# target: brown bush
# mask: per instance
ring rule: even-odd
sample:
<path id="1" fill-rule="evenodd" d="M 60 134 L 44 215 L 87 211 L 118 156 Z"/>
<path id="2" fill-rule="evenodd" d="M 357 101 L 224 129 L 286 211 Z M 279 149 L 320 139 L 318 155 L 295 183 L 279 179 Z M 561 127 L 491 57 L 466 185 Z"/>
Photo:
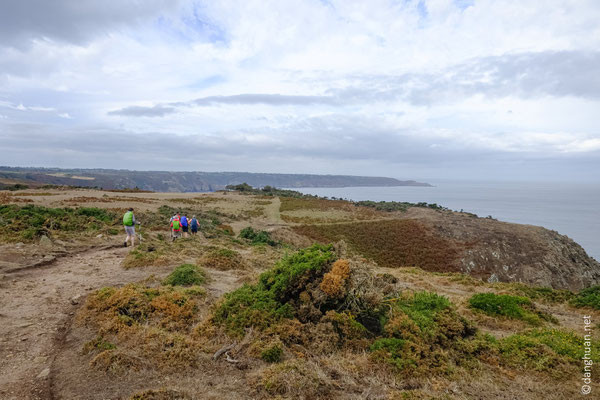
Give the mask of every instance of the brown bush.
<path id="1" fill-rule="evenodd" d="M 123 375 L 130 371 L 138 371 L 146 367 L 146 363 L 138 357 L 136 357 L 119 350 L 113 349 L 103 351 L 97 355 L 91 360 L 90 365 L 97 369 L 117 375 Z"/>
<path id="2" fill-rule="evenodd" d="M 350 273 L 350 268 L 349 261 L 345 259 L 338 259 L 333 265 L 331 270 L 325 274 L 319 287 L 329 296 L 335 298 L 340 298 L 344 297 L 346 290 L 345 286 Z"/>
<path id="3" fill-rule="evenodd" d="M 332 391 L 332 385 L 330 379 L 316 363 L 310 361 L 299 359 L 295 359 L 271 366 L 263 370 L 260 379 L 254 386 L 260 391 L 263 391 L 271 395 L 278 395 L 296 399 L 329 399 Z"/>
<path id="4" fill-rule="evenodd" d="M 246 264 L 240 254 L 236 251 L 225 248 L 214 248 L 197 260 L 197 264 L 207 268 L 222 270 L 237 270 L 246 268 Z"/>

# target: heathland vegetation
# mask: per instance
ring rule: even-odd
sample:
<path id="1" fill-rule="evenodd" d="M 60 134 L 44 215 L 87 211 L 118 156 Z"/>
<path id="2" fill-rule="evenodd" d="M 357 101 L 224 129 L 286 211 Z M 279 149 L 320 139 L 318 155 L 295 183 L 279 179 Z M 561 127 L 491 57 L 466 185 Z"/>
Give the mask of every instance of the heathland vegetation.
<path id="1" fill-rule="evenodd" d="M 593 354 L 600 352 L 598 324 L 591 327 L 592 342 L 583 339 L 582 316 L 600 317 L 600 286 L 555 288 L 520 282 L 490 280 L 467 262 L 481 255 L 476 229 L 503 232 L 504 223 L 455 213 L 437 205 L 360 203 L 298 195 L 272 188 L 243 188 L 211 195 L 49 190 L 11 191 L 0 206 L 0 237 L 7 263 L 40 250 L 51 253 L 58 246 L 64 257 L 66 243 L 79 242 L 80 262 L 56 260 L 26 279 L 27 291 L 12 294 L 31 306 L 22 312 L 34 312 L 41 296 L 53 296 L 51 284 L 62 290 L 43 305 L 56 307 L 55 313 L 63 313 L 66 329 L 58 330 L 47 350 L 53 358 L 23 357 L 48 366 L 50 379 L 46 395 L 58 398 L 87 397 L 92 389 L 102 398 L 160 399 L 187 398 L 374 399 L 422 399 L 569 398 L 577 395 L 587 341 Z M 123 249 L 121 215 L 132 203 L 142 227 L 142 242 L 133 249 Z M 171 240 L 167 227 L 170 216 L 177 212 L 198 217 L 201 235 Z M 523 240 L 547 240 L 545 231 L 516 229 L 511 236 L 495 236 L 506 252 Z M 62 292 L 81 289 L 61 286 L 62 273 L 73 279 L 85 279 L 87 290 L 70 299 L 66 310 Z M 24 367 L 21 384 L 9 390 L 38 390 L 36 376 L 31 377 Z M 37 328 L 19 321 L 9 324 L 12 330 Z M 40 279 L 41 295 L 31 288 L 35 279 Z M 522 254 L 512 259 L 514 269 L 525 259 Z M 582 275 L 589 276 L 585 266 L 573 265 Z M 498 271 L 508 261 L 498 256 Z M 94 281 L 107 268 L 111 275 Z"/>

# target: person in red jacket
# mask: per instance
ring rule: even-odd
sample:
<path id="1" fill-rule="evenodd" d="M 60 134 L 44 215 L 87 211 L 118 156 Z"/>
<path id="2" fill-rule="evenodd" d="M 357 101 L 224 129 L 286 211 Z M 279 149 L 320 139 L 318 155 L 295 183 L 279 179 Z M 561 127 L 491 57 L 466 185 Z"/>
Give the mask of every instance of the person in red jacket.
<path id="1" fill-rule="evenodd" d="M 181 235 L 181 230 L 182 226 L 181 225 L 181 218 L 179 213 L 178 213 L 173 217 L 172 218 L 170 224 L 170 226 L 172 230 L 172 235 L 173 241 Z"/>

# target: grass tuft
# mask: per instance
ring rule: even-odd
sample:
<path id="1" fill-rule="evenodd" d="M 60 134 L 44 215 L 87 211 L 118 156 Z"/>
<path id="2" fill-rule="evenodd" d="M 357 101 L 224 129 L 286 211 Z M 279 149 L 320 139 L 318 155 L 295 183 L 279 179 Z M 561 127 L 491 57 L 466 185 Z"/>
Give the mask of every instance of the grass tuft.
<path id="1" fill-rule="evenodd" d="M 206 281 L 206 277 L 204 272 L 201 268 L 194 264 L 183 264 L 175 268 L 164 281 L 163 284 L 167 285 L 176 286 L 183 286 L 200 285 Z"/>

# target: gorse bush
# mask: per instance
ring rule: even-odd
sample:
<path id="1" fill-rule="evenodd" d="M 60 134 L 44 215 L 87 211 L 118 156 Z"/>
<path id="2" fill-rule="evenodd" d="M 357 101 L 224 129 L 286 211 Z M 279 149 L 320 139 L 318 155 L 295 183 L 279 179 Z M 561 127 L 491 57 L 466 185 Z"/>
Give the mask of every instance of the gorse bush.
<path id="1" fill-rule="evenodd" d="M 31 205 L 22 206 L 14 205 L 0 205 L 0 234 L 10 237 L 19 237 L 26 240 L 32 240 L 39 236 L 61 232 L 73 232 L 94 231 L 120 223 L 118 216 L 114 213 L 103 209 L 90 207 L 82 208 L 53 208 Z"/>
<path id="2" fill-rule="evenodd" d="M 373 359 L 393 366 L 399 374 L 417 376 L 429 373 L 448 373 L 451 364 L 450 357 L 457 359 L 464 357 L 461 347 L 463 341 L 476 333 L 475 328 L 465 319 L 456 313 L 455 308 L 447 298 L 431 292 L 417 292 L 404 294 L 398 297 L 385 300 L 389 306 L 389 310 L 383 321 L 383 337 L 376 340 L 370 347 Z"/>
<path id="3" fill-rule="evenodd" d="M 283 318 L 290 318 L 294 316 L 294 308 L 286 301 L 303 290 L 306 283 L 314 279 L 316 275 L 323 273 L 335 258 L 332 246 L 314 245 L 282 259 L 272 269 L 261 274 L 256 285 L 246 285 L 226 295 L 224 300 L 217 309 L 213 318 L 216 323 L 223 325 L 231 335 L 241 336 L 246 328 L 253 327 L 260 329 L 265 329 Z"/>
<path id="4" fill-rule="evenodd" d="M 555 289 L 547 287 L 533 287 L 520 283 L 507 284 L 513 289 L 516 294 L 524 296 L 534 300 L 539 300 L 550 303 L 562 303 L 570 300 L 576 295 L 569 290 L 563 289 Z"/>
<path id="5" fill-rule="evenodd" d="M 490 316 L 499 316 L 514 319 L 522 320 L 534 325 L 540 325 L 543 320 L 548 320 L 553 321 L 552 317 L 542 312 L 537 310 L 531 300 L 527 297 L 506 295 L 499 295 L 492 293 L 481 293 L 473 295 L 469 300 L 469 303 L 472 308 L 479 310 Z"/>
<path id="6" fill-rule="evenodd" d="M 239 237 L 245 239 L 249 240 L 253 245 L 260 244 L 267 244 L 271 246 L 276 246 L 278 243 L 271 238 L 269 233 L 265 231 L 261 230 L 256 231 L 251 227 L 246 227 L 240 231 Z"/>
<path id="7" fill-rule="evenodd" d="M 583 338 L 572 332 L 556 329 L 534 329 L 526 332 L 512 335 L 498 341 L 498 348 L 502 357 L 503 362 L 507 364 L 529 368 L 541 371 L 549 371 L 554 369 L 557 365 L 564 364 L 571 364 L 575 365 L 581 363 L 585 350 Z M 597 354 L 600 350 L 600 345 L 592 341 L 592 354 Z"/>
<path id="8" fill-rule="evenodd" d="M 582 290 L 574 296 L 570 303 L 571 304 L 577 307 L 590 307 L 595 309 L 600 310 L 600 285 L 596 285 Z"/>
<path id="9" fill-rule="evenodd" d="M 283 350 L 279 344 L 275 344 L 263 350 L 260 355 L 263 360 L 267 362 L 273 363 L 281 361 L 282 356 L 283 354 Z"/>
<path id="10" fill-rule="evenodd" d="M 164 280 L 163 284 L 167 285 L 176 286 L 182 286 L 199 285 L 205 282 L 206 279 L 204 271 L 200 269 L 197 265 L 191 264 L 183 264 L 177 267 L 176 267 L 174 271 Z"/>

